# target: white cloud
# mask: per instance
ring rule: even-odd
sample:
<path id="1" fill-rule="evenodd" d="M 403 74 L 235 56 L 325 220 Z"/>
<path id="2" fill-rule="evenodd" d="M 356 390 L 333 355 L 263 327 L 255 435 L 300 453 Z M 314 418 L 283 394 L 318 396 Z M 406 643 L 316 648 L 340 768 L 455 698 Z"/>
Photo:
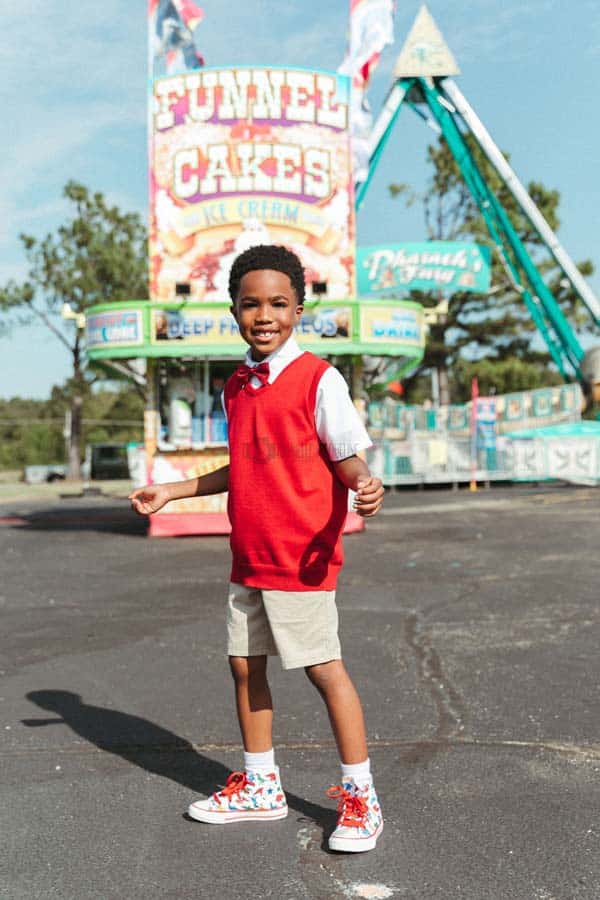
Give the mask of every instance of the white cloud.
<path id="1" fill-rule="evenodd" d="M 11 38 L 4 42 L 2 59 L 7 72 L 14 72 L 31 84 L 40 79 L 39 90 L 52 89 L 61 81 L 72 90 L 86 86 L 86 82 L 92 81 L 95 86 L 106 83 L 106 75 L 113 77 L 117 66 L 126 63 L 127 70 L 140 64 L 134 49 L 145 45 L 145 12 L 142 3 L 130 4 L 128 11 L 120 0 L 105 0 L 101 3 L 72 4 L 68 6 L 58 0 L 31 0 L 11 5 L 11 9 L 3 10 L 3 32 Z M 132 5 L 139 7 L 131 10 Z"/>
<path id="2" fill-rule="evenodd" d="M 102 101 L 86 104 L 75 103 L 67 104 L 53 112 L 42 109 L 38 111 L 33 124 L 28 127 L 24 122 L 20 134 L 6 149 L 4 160 L 4 178 L 19 177 L 15 186 L 22 182 L 25 175 L 30 182 L 31 176 L 42 166 L 46 168 L 57 162 L 62 157 L 97 137 L 100 131 L 130 124 L 133 118 L 131 110 Z M 139 124 L 145 122 L 145 115 L 139 115 Z"/>
<path id="3" fill-rule="evenodd" d="M 42 229 L 51 227 L 65 214 L 68 205 L 61 196 L 61 186 L 82 168 L 81 159 L 98 152 L 102 145 L 121 133 L 129 135 L 137 128 L 140 142 L 145 140 L 146 104 L 146 31 L 145 6 L 140 0 L 126 6 L 119 0 L 68 6 L 58 0 L 22 0 L 3 10 L 3 32 L 5 37 L 0 65 L 1 105 L 10 140 L 3 142 L 3 177 L 0 183 L 0 240 L 4 256 L 15 256 L 2 270 L 3 281 L 11 270 L 22 271 L 22 254 L 16 238 L 19 231 L 38 225 Z"/>
<path id="4" fill-rule="evenodd" d="M 0 201 L 0 246 L 15 238 L 17 233 L 24 231 L 29 232 L 35 224 L 64 217 L 68 209 L 67 201 L 62 197 L 37 204 L 23 207 L 10 200 Z M 18 278 L 23 276 L 25 269 L 24 262 L 0 266 L 0 284 L 9 278 Z"/>
<path id="5" fill-rule="evenodd" d="M 346 43 L 348 4 L 345 0 L 317 4 L 303 0 L 257 0 L 236 4 L 224 28 L 225 13 L 222 0 L 202 3 L 206 16 L 196 35 L 207 65 L 264 64 L 322 68 L 334 71 L 341 62 Z"/>

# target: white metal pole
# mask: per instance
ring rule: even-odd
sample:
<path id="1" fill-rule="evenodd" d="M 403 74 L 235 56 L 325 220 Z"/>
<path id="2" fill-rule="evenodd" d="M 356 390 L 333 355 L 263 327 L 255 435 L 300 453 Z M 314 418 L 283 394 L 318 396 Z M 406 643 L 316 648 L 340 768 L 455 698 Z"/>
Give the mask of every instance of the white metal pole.
<path id="1" fill-rule="evenodd" d="M 443 81 L 444 90 L 476 138 L 487 157 L 499 174 L 538 232 L 557 262 L 576 290 L 596 321 L 600 323 L 600 303 L 580 272 L 535 204 L 482 123 L 454 81 L 448 78 Z"/>
<path id="2" fill-rule="evenodd" d="M 398 107 L 404 98 L 406 91 L 400 86 L 399 82 L 395 82 L 391 89 L 379 114 L 373 126 L 369 139 L 369 156 L 372 157 L 385 133 Z"/>
<path id="3" fill-rule="evenodd" d="M 356 181 L 354 185 L 357 197 L 362 197 L 362 193 L 367 189 L 374 172 L 377 162 L 377 151 L 385 140 L 387 130 L 399 108 L 406 93 L 399 83 L 395 82 L 389 92 L 382 108 L 372 128 L 368 143 L 369 167 L 366 178 L 362 181 Z"/>
<path id="4" fill-rule="evenodd" d="M 210 395 L 209 390 L 210 366 L 210 362 L 208 358 L 205 358 L 204 362 L 203 383 L 204 426 L 204 442 L 209 442 L 212 438 L 212 422 L 210 416 Z"/>

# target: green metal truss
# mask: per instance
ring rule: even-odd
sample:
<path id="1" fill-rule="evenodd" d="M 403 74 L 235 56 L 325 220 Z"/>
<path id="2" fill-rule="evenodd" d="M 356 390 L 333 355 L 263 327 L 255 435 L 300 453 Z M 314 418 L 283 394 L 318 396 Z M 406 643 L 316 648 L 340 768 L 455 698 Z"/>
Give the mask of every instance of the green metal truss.
<path id="1" fill-rule="evenodd" d="M 403 101 L 415 108 L 414 98 L 416 91 L 422 97 L 441 132 L 480 211 L 494 245 L 516 291 L 520 294 L 556 365 L 565 381 L 574 377 L 583 382 L 580 362 L 585 354 L 573 330 L 552 293 L 544 281 L 534 261 L 514 228 L 506 211 L 490 187 L 478 166 L 458 124 L 459 116 L 443 94 L 442 79 L 421 78 L 401 79 L 397 82 L 399 88 L 397 105 L 391 114 L 387 126 L 372 155 L 368 180 L 357 189 L 356 206 L 360 207 L 374 171 L 396 121 Z"/>

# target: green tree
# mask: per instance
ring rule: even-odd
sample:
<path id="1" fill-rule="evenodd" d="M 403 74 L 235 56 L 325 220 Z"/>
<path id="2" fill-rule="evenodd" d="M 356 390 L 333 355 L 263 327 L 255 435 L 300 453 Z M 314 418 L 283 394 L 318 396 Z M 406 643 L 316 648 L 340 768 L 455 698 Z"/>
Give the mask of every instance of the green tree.
<path id="1" fill-rule="evenodd" d="M 26 465 L 56 463 L 63 459 L 65 439 L 63 431 L 66 411 L 70 408 L 72 397 L 69 384 L 62 386 L 53 386 L 48 400 L 34 400 L 27 398 L 0 399 L 0 470 L 19 469 Z M 117 390 L 108 389 L 110 384 L 103 385 L 101 390 L 92 390 L 89 381 L 85 380 L 82 386 L 82 440 L 84 444 L 95 442 L 121 443 L 142 439 L 144 402 L 142 397 L 128 386 L 121 385 Z"/>
<path id="2" fill-rule="evenodd" d="M 520 359 L 515 356 L 502 359 L 484 358 L 477 360 L 458 359 L 451 372 L 451 388 L 453 395 L 465 399 L 470 399 L 472 378 L 477 376 L 479 389 L 482 395 L 503 394 L 526 390 L 531 390 L 539 387 L 560 384 L 562 379 L 558 371 L 550 369 L 544 364 Z"/>
<path id="3" fill-rule="evenodd" d="M 42 464 L 62 460 L 64 448 L 64 439 L 63 432 L 64 414 L 57 418 L 53 417 L 46 401 L 15 397 L 7 400 L 0 400 L 0 469 L 18 469 L 30 464 Z"/>
<path id="4" fill-rule="evenodd" d="M 469 392 L 463 377 L 452 378 L 451 373 L 460 360 L 470 359 L 472 373 L 477 374 L 478 366 L 475 361 L 486 361 L 485 371 L 487 380 L 494 383 L 499 394 L 505 387 L 509 360 L 518 360 L 520 365 L 513 370 L 518 380 L 507 379 L 522 389 L 556 381 L 548 353 L 531 347 L 536 327 L 497 253 L 492 253 L 492 288 L 488 296 L 463 291 L 450 297 L 448 313 L 439 317 L 437 323 L 431 326 L 423 364 L 407 383 L 407 396 L 424 369 L 437 368 L 442 403 L 469 399 Z M 422 203 L 428 240 L 472 240 L 493 247 L 483 218 L 444 139 L 440 137 L 438 144 L 428 146 L 428 158 L 432 171 L 424 196 L 418 197 L 403 184 L 391 185 L 390 192 L 410 204 L 419 199 Z M 556 299 L 576 330 L 581 330 L 589 321 L 589 314 L 546 250 L 545 246 L 508 189 L 472 138 L 465 138 L 479 167 L 491 188 L 500 201 Z M 527 191 L 555 232 L 559 227 L 558 213 L 560 198 L 558 191 L 546 188 L 541 182 L 531 181 Z M 427 307 L 436 306 L 443 297 L 439 292 L 414 292 L 413 297 Z M 593 264 L 588 260 L 578 265 L 584 276 L 593 273 Z"/>
<path id="5" fill-rule="evenodd" d="M 0 288 L 0 308 L 9 314 L 8 323 L 17 319 L 22 323 L 41 321 L 72 357 L 72 376 L 66 386 L 71 414 L 71 435 L 69 445 L 69 478 L 80 478 L 82 424 L 82 409 L 86 392 L 86 371 L 83 342 L 82 317 L 91 306 L 100 303 L 146 298 L 148 294 L 147 253 L 147 231 L 138 214 L 121 212 L 118 207 L 108 205 L 101 193 L 92 193 L 83 185 L 70 180 L 64 188 L 64 196 L 72 203 L 73 211 L 67 222 L 58 227 L 55 233 L 41 239 L 25 234 L 20 235 L 28 265 L 28 277 L 20 283 L 12 280 Z M 65 310 L 79 318 L 66 322 L 62 315 Z"/>

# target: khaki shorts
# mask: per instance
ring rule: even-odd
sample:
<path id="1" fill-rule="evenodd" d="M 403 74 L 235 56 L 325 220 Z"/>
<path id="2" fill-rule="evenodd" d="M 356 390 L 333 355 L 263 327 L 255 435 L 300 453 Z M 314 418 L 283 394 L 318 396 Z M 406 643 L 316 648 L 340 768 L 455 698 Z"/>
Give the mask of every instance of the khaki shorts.
<path id="1" fill-rule="evenodd" d="M 335 591 L 288 592 L 277 590 L 266 590 L 230 583 L 227 610 L 227 653 L 231 656 L 279 655 L 284 669 L 309 666 L 341 658 L 341 650 L 338 635 L 338 616 L 335 601 Z"/>

